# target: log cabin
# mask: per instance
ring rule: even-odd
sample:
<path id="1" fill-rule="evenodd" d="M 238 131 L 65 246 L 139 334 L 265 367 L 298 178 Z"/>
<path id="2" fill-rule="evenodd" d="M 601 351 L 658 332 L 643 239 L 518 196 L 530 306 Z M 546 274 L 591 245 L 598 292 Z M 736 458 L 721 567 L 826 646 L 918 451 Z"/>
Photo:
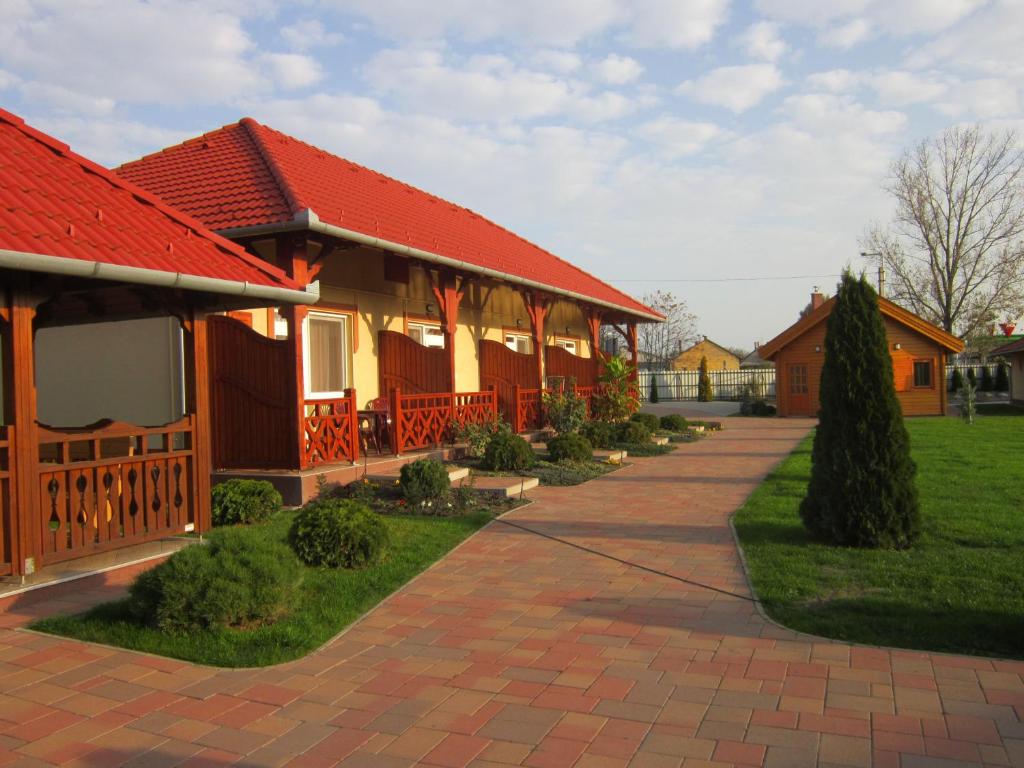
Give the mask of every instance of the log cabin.
<path id="1" fill-rule="evenodd" d="M 892 360 L 896 394 L 905 416 L 945 415 L 947 406 L 947 388 L 945 382 L 946 355 L 961 352 L 965 344 L 959 339 L 885 298 L 878 297 L 879 308 L 885 325 L 889 350 Z M 824 358 L 824 341 L 828 318 L 836 300 L 814 291 L 806 314 L 779 335 L 759 347 L 760 356 L 775 363 L 777 379 L 776 386 L 778 416 L 816 416 L 819 408 L 819 384 Z"/>
<path id="2" fill-rule="evenodd" d="M 619 329 L 637 363 L 637 323 L 662 321 L 661 315 L 589 273 L 469 210 L 246 118 L 120 167 L 116 172 L 192 216 L 301 283 L 319 280 L 321 298 L 314 310 L 290 305 L 218 319 L 210 326 L 214 468 L 233 477 L 254 471 L 272 478 L 288 499 L 295 496 L 283 477 L 307 477 L 298 493 L 305 499 L 312 492 L 311 473 L 339 483 L 361 448 L 336 438 L 347 433 L 349 419 L 387 412 L 387 449 L 398 455 L 439 445 L 452 424 L 503 417 L 520 432 L 540 425 L 542 391 L 569 379 L 588 398 L 597 382 L 601 324 Z"/>
<path id="3" fill-rule="evenodd" d="M 211 470 L 207 362 L 208 318 L 215 313 L 316 301 L 316 296 L 278 270 L 98 165 L 72 152 L 69 147 L 0 109 L 0 519 L 0 576 L 22 578 L 46 567 L 209 527 Z"/>

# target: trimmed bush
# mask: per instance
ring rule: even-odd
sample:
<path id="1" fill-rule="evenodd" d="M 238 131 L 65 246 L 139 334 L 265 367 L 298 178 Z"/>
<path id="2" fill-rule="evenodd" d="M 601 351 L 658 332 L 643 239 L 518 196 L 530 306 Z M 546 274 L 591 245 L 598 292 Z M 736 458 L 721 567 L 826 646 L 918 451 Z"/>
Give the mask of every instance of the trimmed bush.
<path id="1" fill-rule="evenodd" d="M 995 380 L 994 389 L 998 392 L 1005 392 L 1009 390 L 1009 383 L 1008 366 L 1005 361 L 1000 361 L 998 364 Z"/>
<path id="2" fill-rule="evenodd" d="M 450 478 L 447 470 L 441 462 L 434 459 L 425 458 L 401 466 L 399 487 L 403 496 L 410 505 L 418 505 L 425 501 L 434 501 L 445 495 L 450 488 Z"/>
<path id="3" fill-rule="evenodd" d="M 650 442 L 651 434 L 649 429 L 642 423 L 635 421 L 628 421 L 616 425 L 616 442 L 621 443 L 640 444 Z"/>
<path id="4" fill-rule="evenodd" d="M 659 417 L 653 414 L 643 413 L 634 413 L 630 418 L 631 421 L 642 424 L 647 428 L 649 432 L 653 432 L 660 428 L 660 421 Z"/>
<path id="5" fill-rule="evenodd" d="M 994 382 L 990 366 L 986 365 L 981 368 L 982 371 L 980 387 L 981 391 L 993 391 L 994 387 Z"/>
<path id="6" fill-rule="evenodd" d="M 652 374 L 650 383 L 649 398 L 649 402 L 654 403 L 658 403 L 660 398 L 656 376 Z"/>
<path id="7" fill-rule="evenodd" d="M 584 436 L 573 433 L 567 433 L 553 438 L 547 443 L 548 452 L 551 460 L 557 462 L 562 461 L 584 462 L 592 460 L 594 447 Z"/>
<path id="8" fill-rule="evenodd" d="M 659 424 L 660 428 L 664 430 L 676 432 L 682 432 L 686 431 L 688 424 L 686 418 L 679 414 L 672 414 L 660 417 Z"/>
<path id="9" fill-rule="evenodd" d="M 813 442 L 811 479 L 799 512 L 805 525 L 816 536 L 834 545 L 900 549 L 909 547 L 919 533 L 920 517 L 915 477 L 916 467 L 910 456 L 909 438 L 895 391 L 892 362 L 876 294 L 863 276 L 857 280 L 848 272 L 843 276 L 826 329 L 824 363 L 821 375 L 819 424 Z"/>
<path id="10" fill-rule="evenodd" d="M 509 433 L 498 433 L 491 439 L 486 448 L 482 462 L 483 468 L 494 471 L 520 471 L 528 469 L 533 466 L 535 459 L 534 451 L 527 441 L 518 435 Z"/>
<path id="11" fill-rule="evenodd" d="M 349 500 L 326 499 L 312 502 L 298 512 L 292 523 L 289 533 L 289 541 L 299 559 L 311 566 L 356 568 L 370 564 L 378 560 L 388 542 L 388 531 L 382 518 L 363 504 Z"/>
<path id="12" fill-rule="evenodd" d="M 610 449 L 615 439 L 615 429 L 613 425 L 607 422 L 595 420 L 587 422 L 581 428 L 580 434 L 588 440 L 595 449 Z"/>
<path id="13" fill-rule="evenodd" d="M 586 400 L 575 392 L 573 384 L 569 383 L 560 390 L 542 395 L 545 418 L 548 424 L 559 434 L 572 433 L 577 432 L 586 420 L 587 409 Z"/>
<path id="14" fill-rule="evenodd" d="M 211 533 L 207 545 L 195 544 L 178 551 L 165 562 L 141 574 L 129 588 L 129 607 L 133 616 L 141 622 L 171 633 L 184 633 L 218 627 L 247 627 L 274 621 L 285 613 L 301 580 L 301 568 L 294 554 L 283 542 L 270 539 L 263 532 L 245 528 L 231 528 Z"/>
<path id="15" fill-rule="evenodd" d="M 211 492 L 211 511 L 212 521 L 215 526 L 256 523 L 265 521 L 282 508 L 283 500 L 281 495 L 270 482 L 265 480 L 233 479 L 214 486 Z"/>
<path id="16" fill-rule="evenodd" d="M 706 356 L 702 356 L 699 366 L 698 395 L 697 399 L 701 402 L 710 402 L 714 400 L 713 391 L 713 387 L 709 371 L 708 362 Z"/>
<path id="17" fill-rule="evenodd" d="M 753 401 L 752 408 L 752 415 L 757 416 L 772 416 L 776 415 L 776 408 L 762 400 Z"/>
<path id="18" fill-rule="evenodd" d="M 967 380 L 976 390 L 978 386 L 978 380 L 977 376 L 973 367 L 969 367 L 967 370 L 966 377 Z"/>
<path id="19" fill-rule="evenodd" d="M 951 378 L 950 389 L 951 392 L 958 392 L 962 390 L 964 385 L 964 377 L 959 368 L 954 368 L 954 370 Z"/>

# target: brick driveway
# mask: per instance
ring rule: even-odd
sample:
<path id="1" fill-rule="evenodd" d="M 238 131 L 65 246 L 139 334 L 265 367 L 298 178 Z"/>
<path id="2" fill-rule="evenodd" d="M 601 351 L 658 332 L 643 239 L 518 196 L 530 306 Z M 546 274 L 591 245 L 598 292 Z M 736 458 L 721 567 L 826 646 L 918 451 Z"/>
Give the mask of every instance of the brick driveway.
<path id="1" fill-rule="evenodd" d="M 259 670 L 226 671 L 22 632 L 16 626 L 56 605 L 66 609 L 117 591 L 125 573 L 100 583 L 63 588 L 61 601 L 17 603 L 0 621 L 0 765 L 133 765 L 362 766 L 749 766 L 947 766 L 977 764 L 1024 767 L 1024 663 L 872 649 L 810 639 L 765 623 L 751 603 L 605 559 L 498 523 L 487 528 L 320 651 L 295 663 Z M 726 519 L 771 467 L 789 452 L 811 425 L 804 420 L 734 420 L 712 438 L 575 489 L 544 488 L 533 493 L 538 502 L 509 516 L 522 524 L 677 576 L 748 594 Z"/>

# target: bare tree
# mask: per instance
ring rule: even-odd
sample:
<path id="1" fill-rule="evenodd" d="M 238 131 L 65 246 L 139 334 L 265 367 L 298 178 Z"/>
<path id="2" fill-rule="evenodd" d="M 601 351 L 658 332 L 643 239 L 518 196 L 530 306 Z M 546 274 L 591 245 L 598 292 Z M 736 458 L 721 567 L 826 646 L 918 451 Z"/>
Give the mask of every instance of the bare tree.
<path id="1" fill-rule="evenodd" d="M 643 296 L 643 303 L 666 317 L 663 323 L 645 323 L 638 326 L 638 347 L 648 363 L 659 366 L 666 365 L 684 348 L 697 340 L 697 316 L 689 312 L 685 302 L 676 298 L 671 292 L 656 291 Z"/>
<path id="2" fill-rule="evenodd" d="M 887 296 L 947 330 L 966 337 L 1003 316 L 1018 316 L 1024 304 L 1024 152 L 1015 132 L 989 133 L 976 126 L 950 128 L 935 139 L 923 141 L 892 164 L 889 189 L 896 202 L 895 218 L 889 229 L 873 228 L 862 239 L 867 251 L 887 269 Z"/>

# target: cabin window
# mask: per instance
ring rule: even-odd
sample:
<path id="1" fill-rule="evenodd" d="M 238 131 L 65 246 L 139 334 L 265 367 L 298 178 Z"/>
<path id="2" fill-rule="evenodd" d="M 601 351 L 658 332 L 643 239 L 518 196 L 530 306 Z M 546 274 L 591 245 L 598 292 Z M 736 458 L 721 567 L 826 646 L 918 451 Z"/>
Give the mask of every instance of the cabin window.
<path id="1" fill-rule="evenodd" d="M 930 388 L 932 385 L 932 360 L 916 360 L 913 364 L 913 386 L 919 388 Z"/>
<path id="2" fill-rule="evenodd" d="M 577 340 L 568 338 L 555 338 L 555 346 L 559 347 L 574 355 L 578 355 L 578 344 Z"/>
<path id="3" fill-rule="evenodd" d="M 343 397 L 345 389 L 350 386 L 350 330 L 350 317 L 346 314 L 311 312 L 305 320 L 303 338 L 305 387 L 307 396 L 318 397 Z"/>
<path id="4" fill-rule="evenodd" d="M 789 390 L 791 394 L 798 395 L 804 395 L 809 393 L 808 380 L 808 373 L 806 365 L 791 365 L 789 369 L 790 373 Z"/>
<path id="5" fill-rule="evenodd" d="M 426 347 L 443 349 L 445 345 L 443 332 L 439 324 L 435 323 L 415 322 L 408 322 L 408 336 L 422 345 Z"/>
<path id="6" fill-rule="evenodd" d="M 505 333 L 505 345 L 509 348 L 518 353 L 527 354 L 531 353 L 531 339 L 529 335 L 523 334 Z"/>

